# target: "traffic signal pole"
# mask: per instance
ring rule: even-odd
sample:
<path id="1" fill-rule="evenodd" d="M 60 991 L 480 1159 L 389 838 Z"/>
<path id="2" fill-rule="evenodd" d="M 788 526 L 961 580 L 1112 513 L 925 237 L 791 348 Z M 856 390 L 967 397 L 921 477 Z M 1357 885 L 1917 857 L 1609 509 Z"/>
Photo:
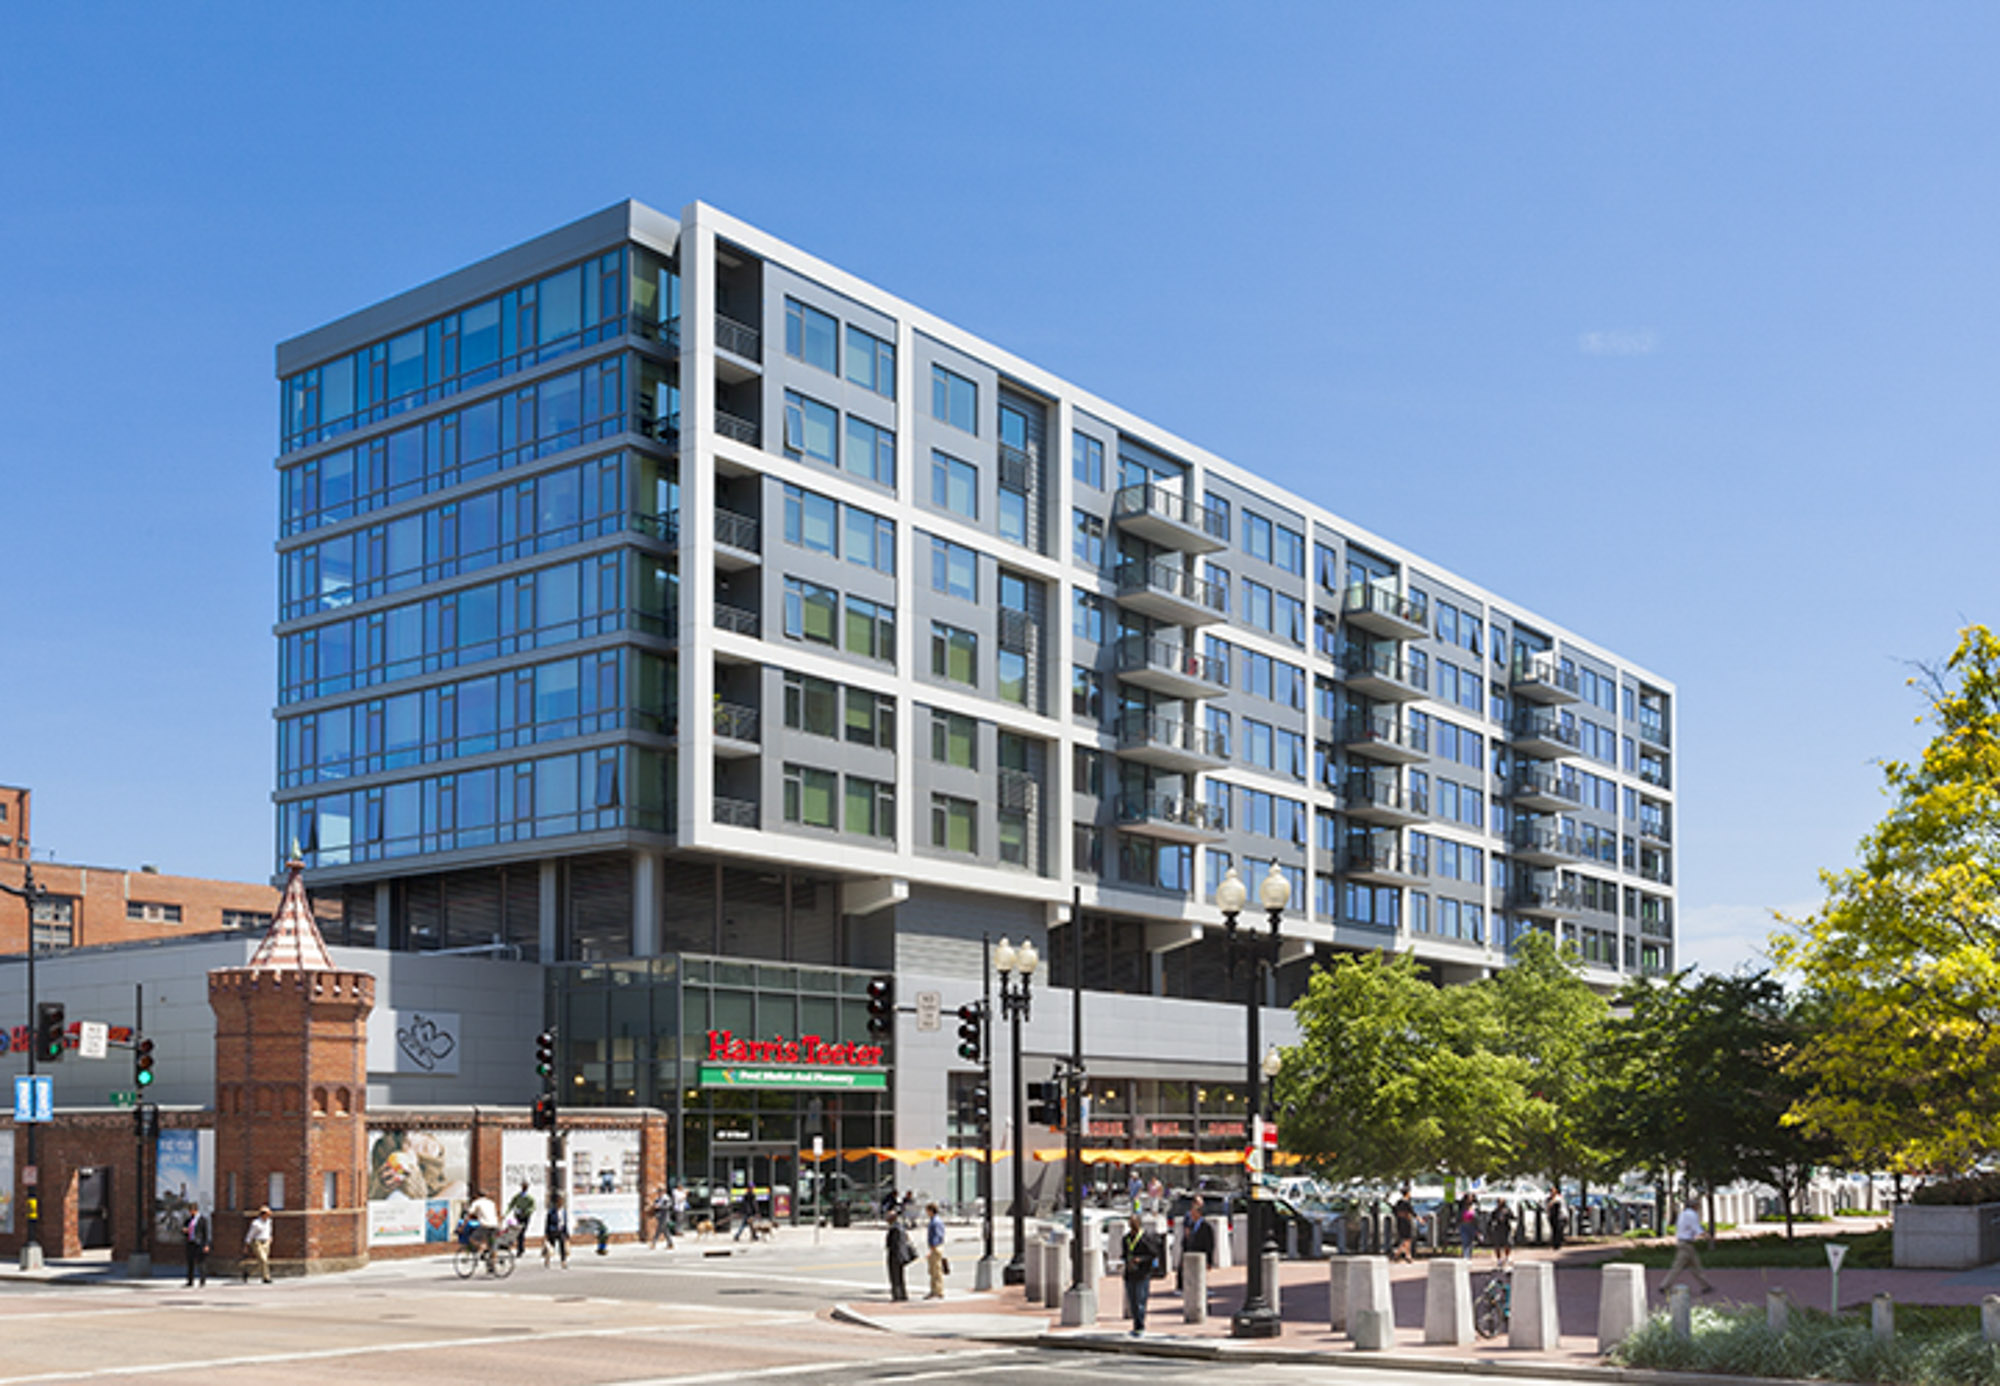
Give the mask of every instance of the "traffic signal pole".
<path id="1" fill-rule="evenodd" d="M 22 899 L 26 926 L 26 977 L 28 1018 L 35 1031 L 29 1049 L 27 1072 L 31 1080 L 37 1073 L 37 1062 L 41 1046 L 40 1019 L 36 988 L 36 948 L 33 932 L 35 907 L 46 895 L 46 889 L 35 882 L 32 861 L 25 862 L 23 886 L 15 887 L 0 883 L 0 890 Z M 27 1187 L 25 1233 L 19 1253 L 19 1268 L 24 1271 L 40 1271 L 45 1261 L 39 1235 L 39 1211 L 38 1122 L 28 1122 L 26 1171 L 33 1177 L 24 1181 Z"/>

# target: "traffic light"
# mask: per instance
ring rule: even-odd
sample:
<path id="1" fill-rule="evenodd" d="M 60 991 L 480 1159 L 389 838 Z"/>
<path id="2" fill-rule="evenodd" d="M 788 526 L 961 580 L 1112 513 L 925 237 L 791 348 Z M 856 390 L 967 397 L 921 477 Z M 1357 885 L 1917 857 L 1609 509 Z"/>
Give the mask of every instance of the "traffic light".
<path id="1" fill-rule="evenodd" d="M 37 1015 L 34 1053 L 41 1062 L 55 1062 L 63 1059 L 66 1022 L 65 1005 L 60 1002 L 40 1002 L 37 1007 Z"/>
<path id="2" fill-rule="evenodd" d="M 895 1007 L 894 994 L 894 980 L 892 976 L 883 975 L 872 978 L 867 988 L 868 1032 L 874 1036 L 889 1036 L 892 1032 Z"/>
<path id="3" fill-rule="evenodd" d="M 959 1039 L 958 1052 L 959 1058 L 975 1064 L 981 1062 L 983 1049 L 983 1007 L 978 1001 L 959 1006 L 957 1013 L 959 1020 L 958 1035 Z"/>
<path id="4" fill-rule="evenodd" d="M 1058 1083 L 1030 1083 L 1026 1084 L 1027 1100 L 1026 1120 L 1031 1124 L 1059 1129 L 1061 1125 L 1061 1105 Z"/>
<path id="5" fill-rule="evenodd" d="M 135 1042 L 133 1048 L 133 1081 L 136 1088 L 144 1089 L 154 1082 L 154 1043 L 150 1038 L 140 1037 Z"/>
<path id="6" fill-rule="evenodd" d="M 536 1037 L 536 1071 L 545 1082 L 553 1076 L 555 1060 L 555 1035 L 553 1030 L 544 1030 Z"/>
<path id="7" fill-rule="evenodd" d="M 983 1084 L 973 1086 L 968 1095 L 968 1101 L 971 1123 L 982 1131 L 987 1130 L 991 1118 L 989 1089 Z"/>
<path id="8" fill-rule="evenodd" d="M 556 1128 L 557 1122 L 556 1102 L 553 1096 L 545 1095 L 537 1097 L 533 1105 L 532 1124 L 534 1130 L 552 1130 Z"/>

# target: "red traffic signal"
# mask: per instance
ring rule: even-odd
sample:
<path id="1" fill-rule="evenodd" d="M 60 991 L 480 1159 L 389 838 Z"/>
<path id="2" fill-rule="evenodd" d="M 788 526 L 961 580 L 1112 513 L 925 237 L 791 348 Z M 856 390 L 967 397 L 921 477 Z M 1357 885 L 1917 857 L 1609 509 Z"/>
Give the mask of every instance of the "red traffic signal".
<path id="1" fill-rule="evenodd" d="M 894 977 L 884 975 L 872 978 L 867 987 L 868 1031 L 873 1036 L 887 1036 L 892 1032 L 895 1006 L 894 995 Z"/>

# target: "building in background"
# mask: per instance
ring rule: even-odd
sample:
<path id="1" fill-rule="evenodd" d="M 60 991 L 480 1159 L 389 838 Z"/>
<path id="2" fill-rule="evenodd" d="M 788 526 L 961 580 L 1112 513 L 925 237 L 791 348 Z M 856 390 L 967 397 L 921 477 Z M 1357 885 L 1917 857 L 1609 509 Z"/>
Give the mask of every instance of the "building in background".
<path id="1" fill-rule="evenodd" d="M 1088 1000 L 1095 1142 L 1224 1148 L 1242 1143 L 1242 1017 L 1228 984 L 1212 892 L 1232 866 L 1252 887 L 1274 864 L 1293 888 L 1271 1004 L 1293 1000 L 1317 962 L 1343 950 L 1411 950 L 1442 983 L 1486 976 L 1529 928 L 1575 943 L 1597 985 L 1674 967 L 1674 685 L 1599 643 L 713 208 L 693 203 L 678 220 L 627 202 L 281 344 L 277 848 L 301 844 L 331 944 L 403 952 L 484 951 L 544 965 L 569 1101 L 668 1108 L 688 1178 L 757 1179 L 813 1137 L 917 1146 L 968 1140 L 954 1102 L 976 1076 L 943 1033 L 900 1018 L 883 1091 L 733 1087 L 701 1062 L 714 1033 L 860 1040 L 860 981 L 880 971 L 950 1007 L 979 995 L 985 946 L 1026 936 Z M 1043 991 L 1028 1033 L 1031 1070 L 1067 1049 L 1066 1000 Z"/>
<path id="2" fill-rule="evenodd" d="M 27 860 L 29 853 L 31 791 L 23 787 L 0 785 L 0 860 Z"/>

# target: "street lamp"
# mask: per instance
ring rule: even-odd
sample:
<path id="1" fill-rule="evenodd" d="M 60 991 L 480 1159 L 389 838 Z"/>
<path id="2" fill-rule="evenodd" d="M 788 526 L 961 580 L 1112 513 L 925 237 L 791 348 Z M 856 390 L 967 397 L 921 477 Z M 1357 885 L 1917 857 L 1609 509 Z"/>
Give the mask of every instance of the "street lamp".
<path id="1" fill-rule="evenodd" d="M 1261 937 L 1248 930 L 1239 932 L 1238 917 L 1247 903 L 1248 892 L 1234 866 L 1216 891 L 1215 902 L 1224 917 L 1226 949 L 1232 969 L 1239 951 L 1250 966 L 1246 992 L 1248 1117 L 1253 1151 L 1261 1155 L 1260 1134 L 1264 1079 L 1276 1077 L 1280 1062 L 1276 1049 L 1264 1054 L 1261 1036 L 1265 965 L 1276 963 L 1282 915 L 1291 898 L 1291 885 L 1274 860 L 1258 889 L 1259 902 L 1267 914 L 1268 933 Z M 1270 1303 L 1264 1275 L 1264 1255 L 1275 1243 L 1264 1191 L 1253 1168 L 1251 1175 L 1248 1236 L 1245 1241 L 1250 1253 L 1244 1304 L 1231 1321 L 1231 1336 L 1241 1338 L 1278 1337 L 1283 1325 Z"/>
<path id="2" fill-rule="evenodd" d="M 1002 1013 L 1011 1023 L 1011 1059 L 1010 1080 L 1014 1149 L 1012 1157 L 1012 1254 L 1002 1274 L 1003 1284 L 1023 1284 L 1025 1279 L 1025 1173 L 1026 1147 L 1024 1093 L 1022 1078 L 1022 1025 L 1031 1013 L 1031 987 L 1040 959 L 1032 941 L 1025 940 L 1017 949 L 1004 937 L 992 951 L 992 964 L 1000 979 Z"/>

